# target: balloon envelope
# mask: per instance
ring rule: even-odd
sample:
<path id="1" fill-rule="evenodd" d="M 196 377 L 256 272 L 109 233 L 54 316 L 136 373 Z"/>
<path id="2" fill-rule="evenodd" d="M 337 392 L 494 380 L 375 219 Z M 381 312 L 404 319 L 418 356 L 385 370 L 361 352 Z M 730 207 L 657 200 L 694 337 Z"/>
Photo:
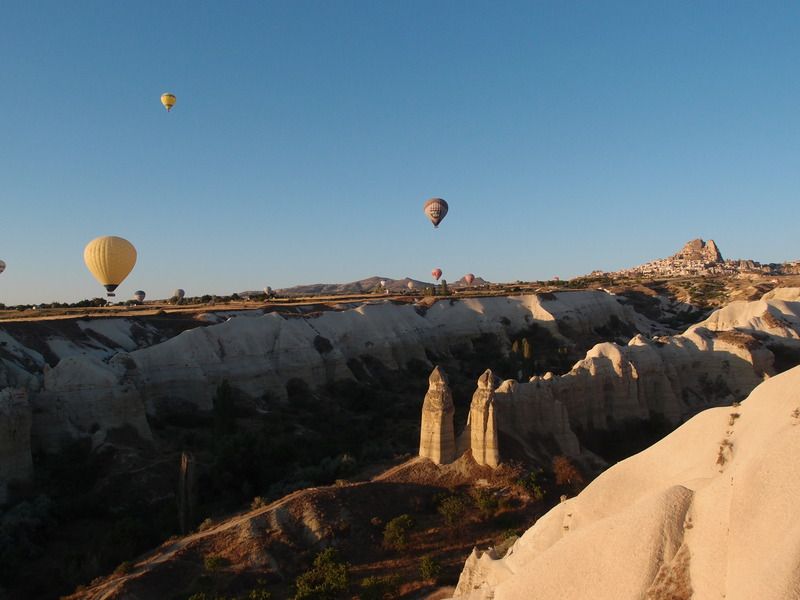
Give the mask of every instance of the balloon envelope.
<path id="1" fill-rule="evenodd" d="M 431 272 L 432 276 L 434 277 L 437 282 L 441 276 L 443 272 L 440 268 L 434 268 Z"/>
<path id="2" fill-rule="evenodd" d="M 183 289 L 177 288 L 173 293 L 173 297 L 175 297 L 179 299 L 183 299 L 185 295 L 185 291 Z"/>
<path id="3" fill-rule="evenodd" d="M 141 290 L 134 291 L 133 298 L 139 302 L 143 302 L 146 296 L 145 292 Z"/>
<path id="4" fill-rule="evenodd" d="M 0 274 L 4 272 L 6 268 L 6 263 L 2 260 L 0 260 Z"/>
<path id="5" fill-rule="evenodd" d="M 471 285 L 474 280 L 474 275 L 470 273 L 464 276 L 464 279 L 467 284 L 467 285 Z"/>
<path id="6" fill-rule="evenodd" d="M 165 93 L 161 95 L 161 102 L 168 112 L 172 110 L 171 109 L 176 103 L 176 96 L 170 93 Z"/>
<path id="7" fill-rule="evenodd" d="M 407 288 L 412 291 L 415 287 L 415 283 L 413 281 L 409 281 L 407 284 Z"/>
<path id="8" fill-rule="evenodd" d="M 136 264 L 137 254 L 136 250 L 130 242 L 120 237 L 112 236 L 103 236 L 93 240 L 84 248 L 84 260 L 87 267 L 98 282 L 105 287 L 109 296 L 114 296 L 113 292 L 122 281 L 126 278 Z"/>
<path id="9" fill-rule="evenodd" d="M 423 209 L 425 214 L 433 224 L 436 229 L 448 213 L 449 208 L 447 203 L 444 199 L 438 198 L 432 198 L 425 202 Z"/>

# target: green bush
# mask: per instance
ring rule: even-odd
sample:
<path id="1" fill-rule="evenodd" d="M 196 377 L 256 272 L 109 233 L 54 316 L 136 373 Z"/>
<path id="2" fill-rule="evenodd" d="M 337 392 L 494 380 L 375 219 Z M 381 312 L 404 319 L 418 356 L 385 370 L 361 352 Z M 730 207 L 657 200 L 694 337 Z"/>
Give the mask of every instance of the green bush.
<path id="1" fill-rule="evenodd" d="M 518 486 L 527 492 L 534 501 L 538 501 L 544 498 L 545 493 L 540 483 L 539 478 L 541 474 L 541 470 L 536 471 L 531 471 L 520 477 L 516 482 Z"/>
<path id="2" fill-rule="evenodd" d="M 407 534 L 414 526 L 414 522 L 411 516 L 407 514 L 403 514 L 389 521 L 384 529 L 383 538 L 383 543 L 386 548 L 401 549 L 405 547 L 407 542 Z"/>
<path id="3" fill-rule="evenodd" d="M 473 495 L 476 506 L 484 518 L 490 518 L 496 514 L 500 505 L 499 500 L 495 494 L 490 490 L 483 488 L 474 491 Z"/>
<path id="4" fill-rule="evenodd" d="M 295 582 L 296 592 L 294 600 L 335 600 L 343 595 L 348 590 L 348 565 L 340 561 L 336 550 L 332 548 L 327 548 L 317 555 L 310 570 L 298 577 Z"/>
<path id="5" fill-rule="evenodd" d="M 116 568 L 113 573 L 115 575 L 124 575 L 129 573 L 133 570 L 134 562 L 127 560 L 119 564 Z"/>
<path id="6" fill-rule="evenodd" d="M 382 600 L 394 597 L 398 592 L 400 581 L 399 575 L 376 576 L 372 576 L 362 579 L 360 586 L 362 591 L 359 596 L 360 600 Z"/>
<path id="7" fill-rule="evenodd" d="M 467 509 L 466 503 L 462 497 L 453 495 L 445 498 L 440 502 L 437 510 L 444 518 L 447 525 L 452 526 L 458 524 L 465 513 Z"/>
<path id="8" fill-rule="evenodd" d="M 420 576 L 425 581 L 430 581 L 436 583 L 441 572 L 441 564 L 429 555 L 421 557 L 420 566 Z"/>
<path id="9" fill-rule="evenodd" d="M 206 571 L 211 572 L 215 572 L 219 570 L 228 564 L 228 560 L 221 556 L 215 555 L 209 555 L 204 558 L 204 567 Z"/>

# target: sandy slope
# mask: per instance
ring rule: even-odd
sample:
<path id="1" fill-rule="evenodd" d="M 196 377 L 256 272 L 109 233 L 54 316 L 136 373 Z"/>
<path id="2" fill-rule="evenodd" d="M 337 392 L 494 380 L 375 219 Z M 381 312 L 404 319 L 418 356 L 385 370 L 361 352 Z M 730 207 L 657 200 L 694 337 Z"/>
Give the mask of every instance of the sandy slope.
<path id="1" fill-rule="evenodd" d="M 521 538 L 504 559 L 494 561 L 491 552 L 469 557 L 455 595 L 472 599 L 584 599 L 694 598 L 703 600 L 800 599 L 800 513 L 797 509 L 800 485 L 800 366 L 761 384 L 739 407 L 710 409 L 698 415 L 653 447 L 612 467 L 577 496 L 555 507 Z"/>

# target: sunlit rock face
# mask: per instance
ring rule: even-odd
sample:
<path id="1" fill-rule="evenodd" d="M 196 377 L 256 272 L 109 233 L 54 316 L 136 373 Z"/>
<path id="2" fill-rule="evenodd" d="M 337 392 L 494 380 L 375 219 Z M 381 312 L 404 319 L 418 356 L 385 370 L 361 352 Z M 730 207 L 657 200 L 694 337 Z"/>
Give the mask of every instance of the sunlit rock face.
<path id="1" fill-rule="evenodd" d="M 452 347 L 472 348 L 473 340 L 483 335 L 496 336 L 501 345 L 510 345 L 509 335 L 536 324 L 566 343 L 559 326 L 565 322 L 574 335 L 593 335 L 595 328 L 615 319 L 633 330 L 648 331 L 657 326 L 603 291 L 582 291 L 566 293 L 442 301 L 428 307 L 383 302 L 357 305 L 310 315 L 291 315 L 253 311 L 220 314 L 225 320 L 217 324 L 205 319 L 179 334 L 161 332 L 151 323 L 142 324 L 125 319 L 80 320 L 58 331 L 40 330 L 33 348 L 25 345 L 19 329 L 0 327 L 0 380 L 29 389 L 34 407 L 34 444 L 45 449 L 55 448 L 66 438 L 85 436 L 101 438 L 107 430 L 126 424 L 148 437 L 144 415 L 175 410 L 210 410 L 216 387 L 226 378 L 241 395 L 257 400 L 266 395 L 285 400 L 287 382 L 300 378 L 313 388 L 337 380 L 354 379 L 352 364 L 370 357 L 389 369 L 402 369 L 413 360 L 429 365 L 428 352 L 448 356 Z"/>
<path id="2" fill-rule="evenodd" d="M 500 462 L 497 421 L 495 410 L 495 389 L 498 383 L 497 378 L 489 368 L 478 380 L 478 387 L 473 395 L 467 425 L 470 437 L 470 445 L 472 456 L 478 464 L 494 467 L 498 466 Z"/>
<path id="3" fill-rule="evenodd" d="M 577 496 L 555 506 L 518 540 L 501 559 L 493 549 L 476 549 L 466 562 L 453 597 L 468 600 L 524 600 L 535 598 L 622 600 L 657 598 L 748 600 L 752 598 L 794 600 L 800 583 L 797 566 L 800 543 L 800 513 L 792 509 L 800 492 L 797 455 L 800 451 L 800 366 L 761 383 L 740 406 L 704 410 L 654 446 L 608 469 Z"/>
<path id="4" fill-rule="evenodd" d="M 8 485 L 15 482 L 22 483 L 29 482 L 33 476 L 33 469 L 31 445 L 31 421 L 32 415 L 26 392 L 22 390 L 7 388 L 0 390 L 0 505 L 8 501 Z"/>
<path id="5" fill-rule="evenodd" d="M 422 411 L 419 455 L 428 458 L 437 464 L 447 464 L 454 461 L 456 457 L 456 450 L 453 418 L 454 414 L 454 408 L 451 391 L 445 373 L 437 366 L 431 374 L 429 380 L 429 389 L 424 399 Z"/>
<path id="6" fill-rule="evenodd" d="M 582 451 L 579 436 L 587 432 L 619 431 L 625 427 L 656 418 L 667 426 L 676 426 L 703 409 L 739 401 L 774 372 L 773 353 L 779 348 L 800 348 L 800 289 L 784 289 L 771 292 L 757 302 L 736 302 L 715 312 L 705 321 L 689 328 L 685 334 L 651 339 L 638 334 L 625 345 L 605 342 L 594 346 L 567 374 L 536 376 L 525 382 L 510 380 L 497 384 L 488 371 L 479 380 L 473 398 L 467 430 L 459 440 L 459 452 L 471 448 L 475 460 L 481 464 L 495 464 L 509 457 L 507 446 L 504 452 L 503 439 L 511 438 L 515 446 L 535 458 L 547 457 L 548 453 L 544 446 L 549 438 L 555 441 L 558 451 L 569 456 L 579 456 Z"/>

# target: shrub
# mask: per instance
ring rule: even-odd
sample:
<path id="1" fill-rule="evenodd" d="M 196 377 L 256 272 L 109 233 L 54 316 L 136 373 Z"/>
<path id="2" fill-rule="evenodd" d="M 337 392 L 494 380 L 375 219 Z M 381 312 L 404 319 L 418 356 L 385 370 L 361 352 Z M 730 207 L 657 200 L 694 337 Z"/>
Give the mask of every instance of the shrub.
<path id="1" fill-rule="evenodd" d="M 207 555 L 204 559 L 204 567 L 206 571 L 211 572 L 215 572 L 219 570 L 228 564 L 228 560 L 223 557 L 218 555 Z"/>
<path id="2" fill-rule="evenodd" d="M 447 525 L 452 526 L 457 524 L 466 511 L 467 506 L 462 497 L 453 495 L 445 498 L 440 502 L 437 510 L 444 518 Z"/>
<path id="3" fill-rule="evenodd" d="M 490 490 L 483 488 L 481 489 L 477 489 L 473 494 L 476 506 L 484 518 L 490 518 L 496 514 L 499 508 L 499 500 L 495 494 Z"/>
<path id="4" fill-rule="evenodd" d="M 556 481 L 556 485 L 567 485 L 580 484 L 584 482 L 583 477 L 571 461 L 566 456 L 555 456 L 552 462 L 553 469 Z"/>
<path id="5" fill-rule="evenodd" d="M 420 576 L 425 581 L 429 581 L 436 583 L 441 572 L 441 564 L 428 554 L 420 559 Z"/>
<path id="6" fill-rule="evenodd" d="M 383 543 L 386 548 L 401 549 L 405 547 L 407 540 L 407 534 L 414 526 L 414 522 L 411 516 L 407 514 L 403 514 L 389 521 L 384 529 L 383 536 Z"/>
<path id="7" fill-rule="evenodd" d="M 539 481 L 539 477 L 541 474 L 541 470 L 531 471 L 521 476 L 516 482 L 517 486 L 525 490 L 534 501 L 538 501 L 544 498 L 545 493 Z"/>
<path id="8" fill-rule="evenodd" d="M 362 579 L 360 584 L 361 592 L 359 596 L 360 600 L 383 600 L 388 597 L 391 598 L 397 594 L 400 582 L 400 576 L 396 575 L 372 576 Z"/>
<path id="9" fill-rule="evenodd" d="M 311 569 L 297 578 L 295 584 L 297 592 L 293 600 L 334 600 L 340 597 L 348 590 L 348 565 L 340 561 L 336 550 L 332 548 L 327 548 L 317 555 Z"/>
<path id="10" fill-rule="evenodd" d="M 202 532 L 207 530 L 211 528 L 214 524 L 211 518 L 206 518 L 198 525 L 197 530 L 198 532 Z"/>
<path id="11" fill-rule="evenodd" d="M 127 560 L 119 564 L 116 568 L 113 573 L 115 575 L 124 575 L 129 573 L 133 570 L 134 562 Z"/>

